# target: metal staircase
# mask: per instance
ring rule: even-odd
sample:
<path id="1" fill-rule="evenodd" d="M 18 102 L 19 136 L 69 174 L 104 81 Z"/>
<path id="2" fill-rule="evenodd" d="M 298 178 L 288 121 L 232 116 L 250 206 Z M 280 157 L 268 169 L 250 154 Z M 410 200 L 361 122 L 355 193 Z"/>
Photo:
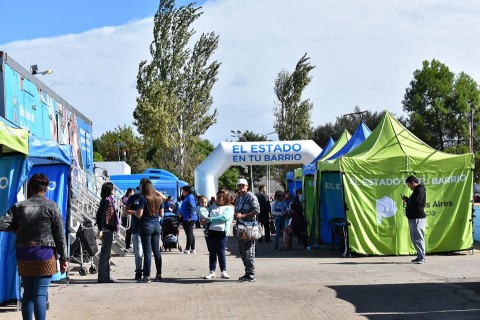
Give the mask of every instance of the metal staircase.
<path id="1" fill-rule="evenodd" d="M 81 223 L 86 219 L 90 220 L 95 224 L 96 220 L 96 213 L 101 199 L 100 194 L 102 184 L 110 180 L 102 174 L 94 174 L 79 168 L 73 168 L 71 176 L 71 182 L 72 186 L 71 191 L 69 234 L 71 244 L 76 236 L 76 232 Z M 114 234 L 112 249 L 113 252 L 119 255 L 125 255 L 125 239 L 126 229 L 130 227 L 130 216 L 126 227 L 120 226 L 120 231 Z M 124 210 L 124 206 L 121 200 L 123 192 L 114 185 L 115 190 L 114 195 L 115 204 L 120 216 Z M 98 265 L 100 250 L 93 258 L 94 265 Z M 97 226 L 95 225 L 95 232 L 97 231 Z"/>

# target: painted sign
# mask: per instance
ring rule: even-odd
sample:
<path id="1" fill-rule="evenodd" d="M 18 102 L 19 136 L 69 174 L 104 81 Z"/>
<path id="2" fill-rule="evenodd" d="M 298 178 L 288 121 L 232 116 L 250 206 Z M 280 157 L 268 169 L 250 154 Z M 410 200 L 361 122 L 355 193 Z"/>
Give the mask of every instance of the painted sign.
<path id="1" fill-rule="evenodd" d="M 312 140 L 297 140 L 295 141 L 268 141 L 246 142 L 222 142 L 217 147 L 195 170 L 195 187 L 198 193 L 210 197 L 215 195 L 218 183 L 218 179 L 230 166 L 251 165 L 274 165 L 297 164 L 306 164 L 311 162 L 321 153 L 321 148 Z"/>

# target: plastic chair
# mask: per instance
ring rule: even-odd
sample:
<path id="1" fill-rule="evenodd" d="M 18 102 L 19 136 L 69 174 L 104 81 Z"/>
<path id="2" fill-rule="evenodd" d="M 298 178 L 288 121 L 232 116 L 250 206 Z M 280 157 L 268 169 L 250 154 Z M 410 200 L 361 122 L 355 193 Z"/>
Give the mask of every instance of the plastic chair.
<path id="1" fill-rule="evenodd" d="M 339 239 L 340 245 L 342 250 L 346 248 L 347 246 L 347 231 L 346 229 L 347 225 L 346 220 L 345 218 L 337 217 L 338 218 L 333 218 L 328 221 L 328 223 L 331 229 L 332 245 L 332 249 L 336 248 L 335 247 L 336 240 Z"/>

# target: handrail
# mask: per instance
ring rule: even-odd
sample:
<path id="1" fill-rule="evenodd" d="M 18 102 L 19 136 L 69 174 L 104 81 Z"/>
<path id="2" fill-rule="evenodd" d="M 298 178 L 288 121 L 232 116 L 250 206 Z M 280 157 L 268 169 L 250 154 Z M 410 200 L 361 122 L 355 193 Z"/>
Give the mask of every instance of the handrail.
<path id="1" fill-rule="evenodd" d="M 78 202 L 79 207 L 83 207 L 82 212 L 92 219 L 95 220 L 100 200 L 101 200 L 100 193 L 102 185 L 106 182 L 109 181 L 107 177 L 102 174 L 94 174 L 91 172 L 86 171 L 80 168 L 75 168 L 72 171 L 72 193 Z M 114 187 L 114 192 L 113 197 L 119 217 L 117 218 L 121 219 L 120 213 L 124 211 L 125 207 L 121 200 L 123 193 L 116 185 L 112 183 Z M 130 219 L 127 219 L 127 224 L 126 229 L 130 229 Z"/>

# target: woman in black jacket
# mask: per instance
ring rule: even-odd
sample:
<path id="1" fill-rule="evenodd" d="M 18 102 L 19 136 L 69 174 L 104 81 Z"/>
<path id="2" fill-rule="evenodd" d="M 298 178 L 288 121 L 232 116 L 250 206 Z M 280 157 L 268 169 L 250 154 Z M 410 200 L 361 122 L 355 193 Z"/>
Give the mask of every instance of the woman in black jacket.
<path id="1" fill-rule="evenodd" d="M 111 251 L 113 240 L 113 233 L 119 231 L 119 219 L 113 198 L 114 188 L 112 182 L 107 182 L 102 185 L 101 194 L 101 199 L 98 211 L 97 212 L 98 238 L 102 240 L 101 253 L 100 251 L 98 270 L 98 283 L 111 283 L 116 281 L 110 277 L 110 263 Z"/>
<path id="2" fill-rule="evenodd" d="M 28 185 L 31 196 L 26 200 L 17 203 L 8 210 L 7 214 L 0 218 L 0 231 L 10 231 L 16 233 L 16 241 L 15 248 L 19 274 L 22 278 L 22 283 L 24 290 L 22 300 L 22 314 L 24 319 L 32 319 L 33 315 L 38 319 L 45 319 L 46 313 L 46 304 L 51 276 L 57 272 L 57 255 L 60 262 L 60 273 L 65 273 L 68 267 L 67 258 L 66 242 L 61 212 L 57 204 L 45 197 L 50 180 L 43 174 L 33 174 Z"/>

